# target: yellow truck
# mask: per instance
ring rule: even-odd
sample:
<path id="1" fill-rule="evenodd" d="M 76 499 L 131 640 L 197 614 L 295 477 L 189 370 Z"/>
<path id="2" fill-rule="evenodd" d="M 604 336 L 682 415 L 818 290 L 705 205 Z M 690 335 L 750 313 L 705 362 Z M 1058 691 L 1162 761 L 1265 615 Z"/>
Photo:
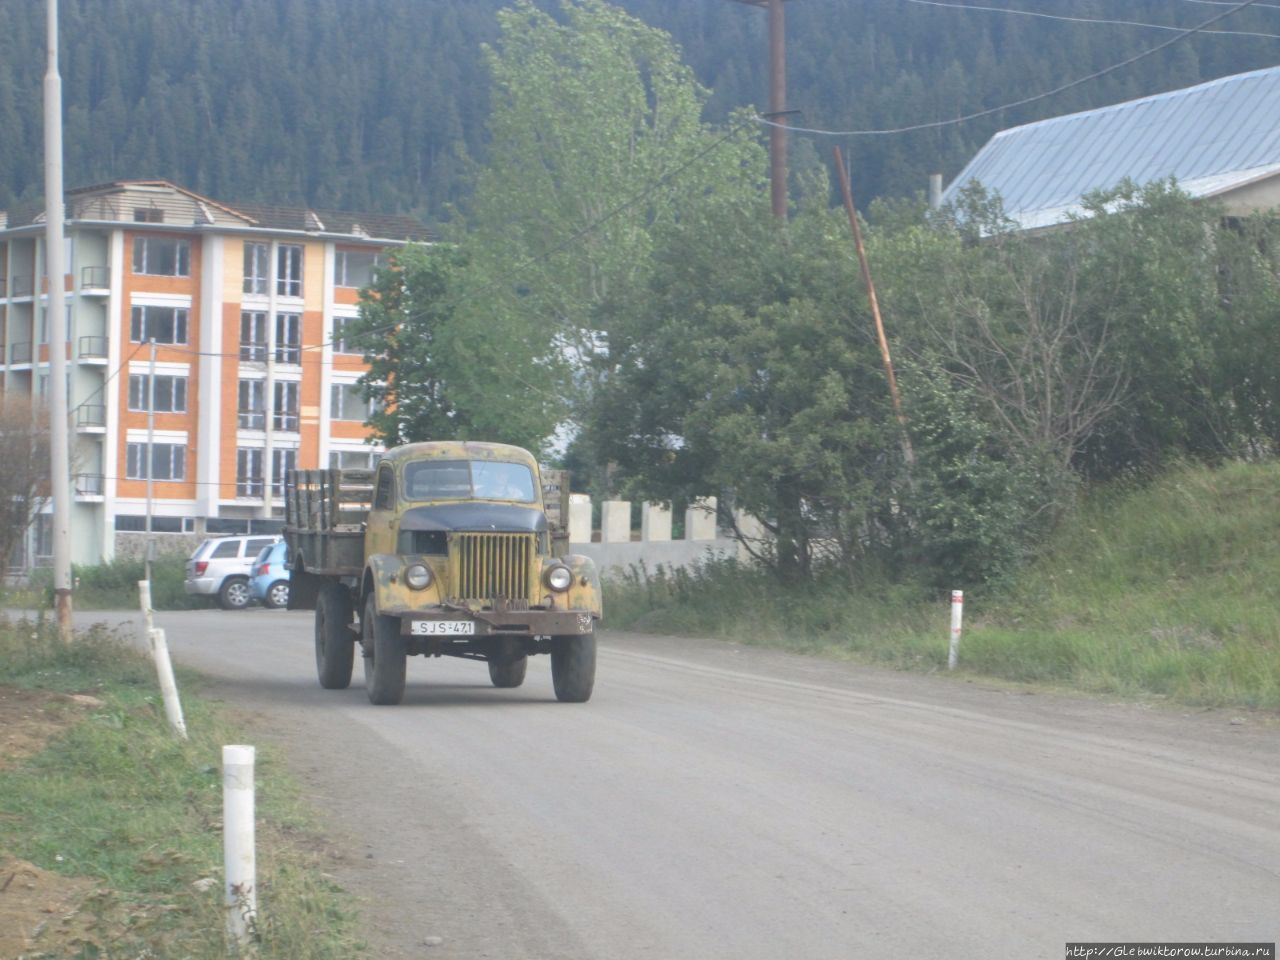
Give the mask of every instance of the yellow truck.
<path id="1" fill-rule="evenodd" d="M 373 470 L 292 470 L 287 479 L 285 530 L 291 576 L 288 608 L 315 610 L 315 659 L 321 687 L 344 690 L 351 682 L 356 645 L 361 649 L 367 695 L 373 704 L 399 704 L 404 696 L 408 655 L 449 656 L 487 662 L 492 685 L 509 689 L 523 684 L 529 655 L 549 653 L 555 697 L 562 702 L 586 702 L 592 694 L 596 660 L 595 626 L 603 614 L 599 576 L 591 558 L 568 554 L 559 496 L 547 500 L 537 459 L 519 447 L 490 443 L 444 441 L 408 444 L 388 451 Z"/>

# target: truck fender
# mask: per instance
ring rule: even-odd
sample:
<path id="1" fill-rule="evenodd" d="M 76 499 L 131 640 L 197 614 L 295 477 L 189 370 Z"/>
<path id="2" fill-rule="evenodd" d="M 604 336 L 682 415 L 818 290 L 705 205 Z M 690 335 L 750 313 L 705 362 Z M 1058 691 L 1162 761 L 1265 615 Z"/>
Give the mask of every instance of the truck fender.
<path id="1" fill-rule="evenodd" d="M 567 600 L 571 609 L 583 609 L 590 610 L 597 620 L 603 617 L 603 598 L 599 572 L 594 560 L 585 555 L 569 554 L 560 558 L 574 574 L 574 582 L 567 594 Z"/>
<path id="2" fill-rule="evenodd" d="M 367 559 L 359 598 L 360 610 L 371 592 L 374 596 L 377 609 L 381 611 L 411 608 L 421 605 L 427 597 L 434 594 L 434 587 L 430 587 L 425 591 L 413 591 L 403 581 L 401 573 L 405 566 L 405 557 L 393 554 L 372 554 Z"/>

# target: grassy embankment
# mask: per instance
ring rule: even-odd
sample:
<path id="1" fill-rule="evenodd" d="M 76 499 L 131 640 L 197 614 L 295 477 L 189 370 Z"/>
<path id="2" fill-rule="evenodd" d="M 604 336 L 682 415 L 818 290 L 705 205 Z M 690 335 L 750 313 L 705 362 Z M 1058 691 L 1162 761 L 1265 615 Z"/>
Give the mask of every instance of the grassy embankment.
<path id="1" fill-rule="evenodd" d="M 80 943 L 32 955 L 94 958 L 179 957 L 206 960 L 226 958 L 222 901 L 221 744 L 246 742 L 246 734 L 223 709 L 199 697 L 194 677 L 179 675 L 190 740 L 178 740 L 166 724 L 151 661 L 97 627 L 65 646 L 48 625 L 0 621 L 0 682 L 19 688 L 89 694 L 98 700 L 86 709 L 68 705 L 76 719 L 38 754 L 0 770 L 0 851 L 66 877 L 89 877 L 97 890 L 81 912 L 90 929 Z M 340 891 L 319 872 L 306 811 L 272 750 L 258 749 L 257 784 L 260 957 L 299 960 L 348 957 L 360 951 Z M 204 892 L 192 884 L 206 878 L 211 880 Z"/>
<path id="2" fill-rule="evenodd" d="M 966 585 L 966 616 L 960 663 L 965 672 L 1133 697 L 1166 697 L 1183 703 L 1280 709 L 1280 464 L 1182 468 L 1147 486 L 1101 491 L 1090 498 L 1047 546 L 1042 558 L 1014 583 L 990 595 Z M 949 614 L 946 597 L 924 597 L 922 591 L 871 583 L 851 587 L 833 580 L 783 595 L 761 573 L 715 564 L 696 577 L 638 575 L 606 591 L 607 623 L 613 628 L 705 635 L 918 669 L 945 669 Z"/>

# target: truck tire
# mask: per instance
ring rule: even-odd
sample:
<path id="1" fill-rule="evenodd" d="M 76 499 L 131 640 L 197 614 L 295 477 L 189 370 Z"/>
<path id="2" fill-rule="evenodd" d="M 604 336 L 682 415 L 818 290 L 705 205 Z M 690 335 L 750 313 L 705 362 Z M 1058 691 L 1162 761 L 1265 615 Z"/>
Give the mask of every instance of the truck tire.
<path id="1" fill-rule="evenodd" d="M 589 701 L 593 690 L 596 662 L 596 641 L 594 633 L 580 635 L 552 637 L 551 665 L 554 691 L 558 701 L 579 703 Z"/>
<path id="2" fill-rule="evenodd" d="M 247 578 L 241 577 L 228 577 L 221 586 L 218 597 L 222 608 L 228 610 L 239 610 L 248 607 L 252 599 Z"/>
<path id="3" fill-rule="evenodd" d="M 371 593 L 367 598 L 361 623 L 363 643 L 364 672 L 367 695 L 371 703 L 378 705 L 395 705 L 402 701 L 405 689 L 407 653 L 404 640 L 399 631 L 399 623 L 396 618 L 378 615 L 374 597 Z"/>
<path id="4" fill-rule="evenodd" d="M 320 684 L 324 689 L 346 689 L 350 683 L 353 671 L 355 638 L 349 628 L 352 621 L 352 605 L 349 591 L 340 584 L 332 583 L 321 588 L 317 599 L 315 615 L 315 651 L 317 671 Z"/>
<path id="5" fill-rule="evenodd" d="M 510 653 L 505 651 L 492 657 L 488 661 L 489 673 L 493 686 L 499 688 L 516 688 L 522 685 L 526 677 L 528 658 L 524 653 Z"/>

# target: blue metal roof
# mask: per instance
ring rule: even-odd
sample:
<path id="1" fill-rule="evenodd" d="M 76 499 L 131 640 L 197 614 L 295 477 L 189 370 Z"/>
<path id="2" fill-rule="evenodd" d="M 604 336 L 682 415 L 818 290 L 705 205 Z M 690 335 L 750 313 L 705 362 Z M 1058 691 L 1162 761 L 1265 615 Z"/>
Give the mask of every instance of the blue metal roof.
<path id="1" fill-rule="evenodd" d="M 944 193 L 944 203 L 955 198 L 962 187 L 975 180 L 1002 197 L 1007 214 L 1026 229 L 1051 225 L 1080 210 L 1080 197 L 1093 190 L 1111 188 L 1127 177 L 1140 184 L 1175 177 L 1181 189 L 1195 196 L 1210 196 L 1280 171 L 1280 66 L 1221 78 L 1200 85 L 1007 129 L 995 135 L 977 154 Z"/>

